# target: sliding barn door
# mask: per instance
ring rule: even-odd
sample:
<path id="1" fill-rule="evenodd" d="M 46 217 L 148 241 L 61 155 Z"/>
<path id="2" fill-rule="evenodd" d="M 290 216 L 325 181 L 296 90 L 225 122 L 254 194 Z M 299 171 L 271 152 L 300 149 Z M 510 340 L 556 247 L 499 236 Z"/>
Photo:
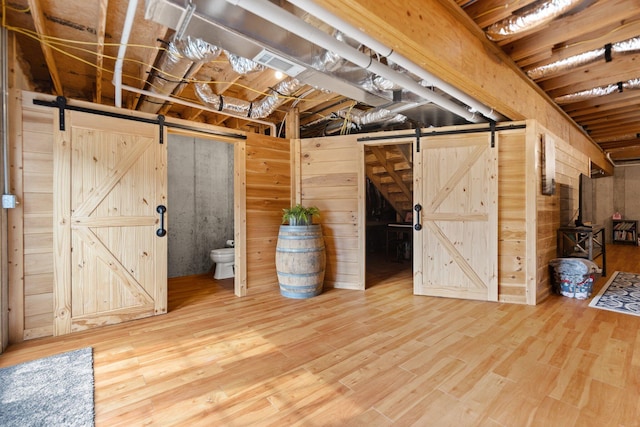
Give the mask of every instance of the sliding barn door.
<path id="1" fill-rule="evenodd" d="M 421 205 L 420 215 L 421 231 L 414 231 L 414 249 L 416 258 L 414 262 L 414 293 L 422 295 L 497 301 L 497 218 L 497 147 L 491 148 L 491 136 L 488 132 L 480 134 L 436 136 L 421 139 L 421 151 L 414 154 L 418 164 L 414 166 L 414 184 L 417 192 L 413 202 Z"/>
<path id="2" fill-rule="evenodd" d="M 57 132 L 54 153 L 54 335 L 165 313 L 167 296 L 167 237 L 157 232 L 161 227 L 167 228 L 166 213 L 162 222 L 158 206 L 166 206 L 166 145 L 159 143 L 159 129 L 157 125 L 90 114 L 66 111 L 65 116 L 65 130 Z"/>

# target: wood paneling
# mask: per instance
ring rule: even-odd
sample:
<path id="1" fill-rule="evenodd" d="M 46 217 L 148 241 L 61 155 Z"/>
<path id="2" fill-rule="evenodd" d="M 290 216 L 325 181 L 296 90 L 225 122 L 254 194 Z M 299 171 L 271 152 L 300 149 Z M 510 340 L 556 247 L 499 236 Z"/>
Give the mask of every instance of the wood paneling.
<path id="1" fill-rule="evenodd" d="M 299 198 L 303 205 L 319 207 L 321 214 L 319 223 L 322 224 L 327 254 L 327 264 L 325 278 L 325 288 L 364 289 L 364 262 L 362 250 L 364 243 L 363 227 L 365 218 L 360 211 L 364 185 L 364 160 L 363 147 L 359 146 L 354 135 L 328 138 L 307 139 L 300 141 L 300 183 Z"/>
<path id="2" fill-rule="evenodd" d="M 503 302 L 520 303 L 527 303 L 526 297 L 527 293 L 527 251 L 526 242 L 528 237 L 526 211 L 527 213 L 526 158 L 525 129 L 517 132 L 505 132 L 499 136 L 498 210 L 498 214 L 499 294 L 499 300 Z"/>
<path id="3" fill-rule="evenodd" d="M 20 204 L 9 212 L 8 221 L 10 236 L 9 306 L 10 310 L 9 331 L 10 342 L 18 342 L 27 338 L 34 338 L 51 335 L 53 314 L 53 179 L 53 110 L 22 102 L 22 92 L 12 90 L 11 109 L 22 114 L 13 114 L 11 141 L 11 163 L 10 178 L 12 185 L 12 191 L 18 198 Z M 48 323 L 43 321 L 48 318 Z"/>
<path id="4" fill-rule="evenodd" d="M 15 342 L 51 335 L 53 331 L 54 303 L 53 293 L 54 273 L 53 216 L 55 203 L 60 203 L 60 197 L 54 197 L 53 177 L 54 173 L 54 119 L 57 115 L 57 110 L 35 106 L 32 101 L 35 97 L 44 98 L 48 97 L 18 90 L 12 90 L 10 109 L 23 113 L 11 115 L 10 152 L 10 164 L 11 192 L 17 196 L 19 203 L 17 208 L 8 211 L 9 310 L 9 342 Z M 267 144 L 262 147 L 266 152 L 279 153 L 273 157 L 278 161 L 268 165 L 267 170 L 280 162 L 288 168 L 288 154 L 282 154 L 281 145 L 289 147 L 287 142 L 274 145 Z M 142 275 L 148 276 L 142 261 L 129 256 L 134 270 L 140 270 Z M 136 217 L 136 212 L 130 211 L 132 204 L 126 203 L 117 207 L 120 212 Z M 182 122 L 174 118 L 178 122 L 196 129 L 200 126 L 208 131 L 218 130 L 211 126 Z M 245 257 L 237 255 L 239 271 L 246 270 Z M 166 164 L 166 156 L 152 161 L 145 160 L 147 166 L 154 164 Z M 235 180 L 239 188 L 244 188 L 245 182 L 244 177 Z M 127 126 L 112 126 L 123 131 L 128 126 L 135 126 L 134 122 L 127 121 Z M 155 296 L 157 301 L 166 300 L 166 296 L 159 293 Z M 244 158 L 244 145 L 235 147 Z M 104 110 L 123 112 L 115 108 L 99 107 Z M 245 212 L 243 199 L 238 212 Z M 107 197 L 105 203 L 113 208 L 111 199 Z M 95 108 L 93 104 L 77 103 L 86 107 Z M 103 221 L 92 220 L 94 225 L 99 226 Z M 87 175 L 85 183 L 91 183 L 92 177 Z M 78 223 L 89 224 L 85 219 L 78 219 Z M 123 186 L 131 186 L 130 182 L 123 180 Z M 259 215 L 255 215 L 255 222 L 260 223 Z M 260 163 L 257 159 L 254 163 L 257 170 Z M 156 312 L 162 312 L 166 308 L 158 307 Z M 152 222 L 156 221 L 158 215 L 154 214 Z M 237 250 L 242 251 L 242 245 L 237 245 Z M 132 232 L 131 238 L 138 239 Z M 233 143 L 229 138 L 220 137 Z M 115 246 L 121 244 L 114 241 Z"/>
<path id="5" fill-rule="evenodd" d="M 590 160 L 586 155 L 539 124 L 530 127 L 536 141 L 535 150 L 536 207 L 537 211 L 536 254 L 537 269 L 536 294 L 536 300 L 538 304 L 550 295 L 551 287 L 548 265 L 550 260 L 557 257 L 557 229 L 562 226 L 571 224 L 577 214 L 578 200 L 578 182 L 580 173 L 590 174 Z M 555 140 L 555 169 L 556 191 L 553 196 L 546 196 L 541 194 L 541 151 L 540 138 L 542 134 Z"/>
<path id="6" fill-rule="evenodd" d="M 291 206 L 291 166 L 290 141 L 258 134 L 247 134 L 245 164 L 246 172 L 245 200 L 246 248 L 246 285 L 248 294 L 277 289 L 278 283 L 275 266 L 275 253 L 279 229 L 282 219 L 282 210 Z"/>
<path id="7" fill-rule="evenodd" d="M 612 167 L 598 146 L 538 87 L 527 78 L 509 56 L 487 38 L 480 28 L 452 1 L 442 1 L 434 0 L 418 2 L 395 1 L 387 2 L 374 2 L 370 0 L 320 0 L 319 4 L 346 21 L 361 29 L 396 52 L 412 59 L 415 63 L 471 96 L 513 120 L 533 119 L 538 121 L 561 139 L 591 157 L 593 161 L 611 175 Z M 560 27 L 559 32 L 564 35 L 565 29 Z"/>

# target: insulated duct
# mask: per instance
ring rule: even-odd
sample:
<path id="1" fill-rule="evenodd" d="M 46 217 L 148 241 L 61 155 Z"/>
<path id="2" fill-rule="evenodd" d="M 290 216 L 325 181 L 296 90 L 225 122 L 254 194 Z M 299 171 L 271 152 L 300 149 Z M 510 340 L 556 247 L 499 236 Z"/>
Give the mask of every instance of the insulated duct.
<path id="1" fill-rule="evenodd" d="M 338 110 L 334 113 L 335 117 L 343 118 L 355 124 L 360 127 L 375 123 L 385 122 L 389 124 L 396 123 L 404 123 L 408 119 L 404 115 L 395 113 L 389 110 L 382 108 L 375 109 L 366 111 L 352 108 Z"/>
<path id="2" fill-rule="evenodd" d="M 314 69 L 327 72 L 353 83 L 368 92 L 377 94 L 383 97 L 391 99 L 387 93 L 383 93 L 393 90 L 401 90 L 400 86 L 385 78 L 374 74 L 363 68 L 343 58 L 331 50 L 324 50 L 321 54 L 314 57 L 311 65 Z M 364 46 L 355 40 L 348 37 L 339 31 L 334 31 L 333 36 L 336 40 L 358 50 L 362 49 Z"/>
<path id="3" fill-rule="evenodd" d="M 194 87 L 196 93 L 201 100 L 210 107 L 219 111 L 235 115 L 239 117 L 255 118 L 264 118 L 268 116 L 280 105 L 284 102 L 285 97 L 290 96 L 301 86 L 300 82 L 292 77 L 281 82 L 268 92 L 270 93 L 257 102 L 252 102 L 230 97 L 214 94 L 209 85 L 201 83 L 196 83 Z"/>
<path id="4" fill-rule="evenodd" d="M 230 64 L 234 72 L 238 74 L 244 75 L 259 71 L 263 71 L 265 68 L 263 65 L 251 60 L 231 53 L 225 50 L 224 52 L 227 57 Z"/>
<path id="5" fill-rule="evenodd" d="M 291 3 L 312 15 L 324 21 L 341 32 L 358 41 L 370 48 L 386 59 L 389 63 L 392 61 L 399 66 L 416 76 L 420 79 L 429 83 L 422 86 L 434 86 L 438 88 L 448 95 L 469 106 L 470 111 L 476 111 L 488 118 L 495 121 L 505 120 L 505 119 L 490 108 L 482 104 L 473 98 L 439 78 L 428 72 L 411 60 L 395 51 L 391 47 L 386 46 L 354 26 L 333 14 L 317 4 L 312 0 L 286 0 Z"/>
<path id="6" fill-rule="evenodd" d="M 640 89 L 640 78 L 636 79 L 632 79 L 625 82 L 621 82 L 614 84 L 599 87 L 579 92 L 554 98 L 558 104 L 564 104 L 571 103 L 608 95 L 617 92 L 622 92 L 625 90 L 635 90 Z"/>
<path id="7" fill-rule="evenodd" d="M 437 105 L 470 122 L 476 123 L 483 122 L 483 119 L 459 104 L 443 96 L 437 94 L 427 89 L 418 82 L 405 73 L 399 73 L 388 66 L 366 54 L 344 43 L 337 41 L 334 37 L 311 25 L 267 0 L 254 0 L 250 1 L 238 0 L 225 0 L 229 3 L 240 7 L 253 14 L 268 20 L 278 26 L 324 49 L 334 52 L 343 58 L 360 67 L 382 77 L 390 80 L 430 102 Z"/>
<path id="8" fill-rule="evenodd" d="M 173 94 L 177 87 L 182 84 L 184 80 L 189 78 L 195 74 L 201 67 L 204 63 L 209 62 L 218 57 L 222 50 L 218 47 L 210 44 L 200 39 L 195 39 L 188 36 L 181 39 L 171 41 L 166 51 L 157 67 L 158 71 L 153 76 L 148 83 L 153 92 L 163 95 Z M 144 112 L 151 113 L 157 113 L 165 101 L 159 98 L 147 97 L 142 100 L 137 109 Z"/>
<path id="9" fill-rule="evenodd" d="M 499 41 L 509 37 L 549 23 L 554 19 L 570 10 L 584 0 L 548 0 L 541 3 L 536 2 L 534 8 L 525 8 L 521 13 L 515 14 L 496 23 L 490 26 L 486 30 L 486 34 L 489 39 L 493 41 Z"/>
<path id="10" fill-rule="evenodd" d="M 633 54 L 640 53 L 640 37 L 635 37 L 626 40 L 604 46 L 604 47 L 579 54 L 545 65 L 528 70 L 526 75 L 535 80 L 557 73 L 570 70 L 602 60 L 609 62 L 614 58 L 620 55 Z"/>

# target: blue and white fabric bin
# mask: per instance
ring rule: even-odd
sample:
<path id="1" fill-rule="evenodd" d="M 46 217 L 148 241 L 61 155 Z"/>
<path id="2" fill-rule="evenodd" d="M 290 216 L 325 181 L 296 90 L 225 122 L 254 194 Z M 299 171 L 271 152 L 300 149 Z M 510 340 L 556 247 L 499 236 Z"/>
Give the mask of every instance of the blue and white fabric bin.
<path id="1" fill-rule="evenodd" d="M 553 271 L 553 275 L 552 279 L 555 292 L 568 297 L 579 299 L 586 299 L 591 295 L 596 275 L 600 274 L 601 270 L 596 263 L 590 260 L 581 258 L 557 258 L 550 261 L 550 266 Z"/>

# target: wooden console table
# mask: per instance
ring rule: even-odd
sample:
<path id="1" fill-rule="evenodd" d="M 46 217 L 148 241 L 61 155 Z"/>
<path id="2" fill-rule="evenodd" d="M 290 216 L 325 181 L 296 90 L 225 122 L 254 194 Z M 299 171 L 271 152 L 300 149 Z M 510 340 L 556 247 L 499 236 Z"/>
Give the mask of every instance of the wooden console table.
<path id="1" fill-rule="evenodd" d="M 557 235 L 557 245 L 558 257 L 563 258 L 570 257 L 585 258 L 595 262 L 597 258 L 601 257 L 601 264 L 602 276 L 606 276 L 606 257 L 605 230 L 604 226 L 594 225 L 591 227 L 559 227 Z"/>

